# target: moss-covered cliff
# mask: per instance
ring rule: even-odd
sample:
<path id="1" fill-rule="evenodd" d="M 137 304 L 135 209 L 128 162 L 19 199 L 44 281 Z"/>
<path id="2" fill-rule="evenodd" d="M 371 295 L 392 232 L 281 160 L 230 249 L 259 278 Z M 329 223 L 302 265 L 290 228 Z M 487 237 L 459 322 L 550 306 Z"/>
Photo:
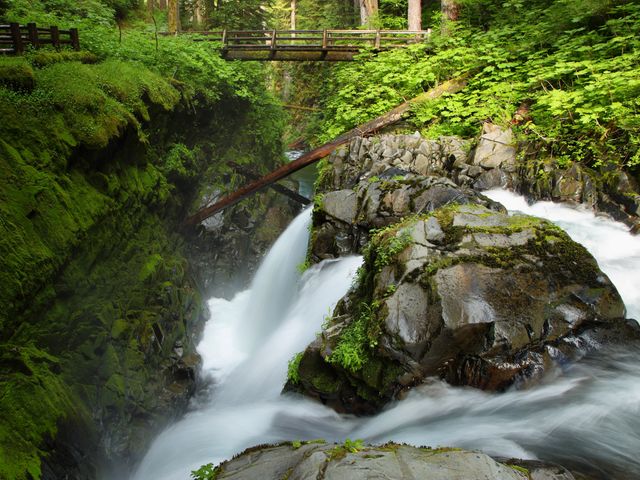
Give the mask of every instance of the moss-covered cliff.
<path id="1" fill-rule="evenodd" d="M 279 160 L 280 113 L 257 81 L 243 83 L 243 90 L 234 93 L 232 77 L 220 91 L 204 91 L 201 85 L 170 79 L 139 64 L 113 59 L 99 61 L 93 54 L 47 53 L 0 61 L 0 286 L 0 460 L 0 478 L 94 478 L 102 463 L 127 465 L 144 449 L 151 433 L 183 408 L 193 390 L 198 359 L 193 345 L 203 313 L 199 289 L 186 259 L 188 235 L 179 228 L 189 209 L 199 202 L 203 183 L 214 189 L 241 181 L 225 165 L 225 160 L 258 161 L 270 165 Z M 266 113 L 270 117 L 269 130 L 258 124 Z"/>

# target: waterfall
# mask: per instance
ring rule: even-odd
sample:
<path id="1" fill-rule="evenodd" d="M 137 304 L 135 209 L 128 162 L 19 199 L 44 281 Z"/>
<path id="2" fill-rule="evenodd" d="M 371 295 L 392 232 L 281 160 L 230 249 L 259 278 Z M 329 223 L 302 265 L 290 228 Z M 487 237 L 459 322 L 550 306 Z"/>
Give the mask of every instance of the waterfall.
<path id="1" fill-rule="evenodd" d="M 287 362 L 297 352 L 302 351 L 320 329 L 324 318 L 349 288 L 361 259 L 357 256 L 322 262 L 301 275 L 293 273 L 306 248 L 309 211 L 297 218 L 267 256 L 249 291 L 240 293 L 232 300 L 210 299 L 211 316 L 198 349 L 203 358 L 203 371 L 217 383 L 208 405 L 201 406 L 161 434 L 153 444 L 133 478 L 137 480 L 183 480 L 199 465 L 224 460 L 252 445 L 286 440 L 322 438 L 331 441 L 359 438 L 376 444 L 392 440 L 416 445 L 451 446 L 480 450 L 501 457 L 540 458 L 589 471 L 595 478 L 631 480 L 640 469 L 640 364 L 637 349 L 612 349 L 574 365 L 566 372 L 532 389 L 497 394 L 450 386 L 436 379 L 414 390 L 403 400 L 394 403 L 378 415 L 366 418 L 340 415 L 318 403 L 297 396 L 279 395 L 286 378 Z M 520 197 L 504 191 L 484 192 L 510 209 L 550 219 L 564 228 L 573 238 L 587 247 L 620 291 L 630 315 L 640 320 L 640 238 L 631 236 L 624 226 L 586 211 L 544 202 L 530 206 Z"/>
<path id="2" fill-rule="evenodd" d="M 361 257 L 347 257 L 314 265 L 301 275 L 298 268 L 304 260 L 307 250 L 311 210 L 307 209 L 297 217 L 273 246 L 262 263 L 249 290 L 239 293 L 232 300 L 214 299 L 209 300 L 210 318 L 198 348 L 203 360 L 203 373 L 215 381 L 215 392 L 206 407 L 196 410 L 165 431 L 156 439 L 133 478 L 137 480 L 183 480 L 189 477 L 189 471 L 209 462 L 219 462 L 256 443 L 281 440 L 290 436 L 278 432 L 273 426 L 289 417 L 294 424 L 299 418 L 322 425 L 328 417 L 339 423 L 341 417 L 326 408 L 309 401 L 282 397 L 280 393 L 286 380 L 288 361 L 297 353 L 303 351 L 321 329 L 325 316 L 329 315 L 337 302 L 348 290 L 361 263 Z"/>

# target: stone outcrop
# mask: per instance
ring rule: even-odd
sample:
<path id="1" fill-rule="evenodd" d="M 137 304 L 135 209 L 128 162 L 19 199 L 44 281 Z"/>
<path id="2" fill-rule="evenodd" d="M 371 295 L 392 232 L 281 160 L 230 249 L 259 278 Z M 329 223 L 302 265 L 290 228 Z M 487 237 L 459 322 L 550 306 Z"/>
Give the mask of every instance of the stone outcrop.
<path id="1" fill-rule="evenodd" d="M 362 253 L 365 261 L 352 290 L 341 300 L 319 336 L 304 352 L 298 366 L 297 383 L 289 382 L 287 388 L 300 391 L 341 411 L 363 414 L 374 413 L 392 399 L 429 377 L 437 376 L 453 384 L 498 391 L 514 386 L 526 387 L 554 369 L 560 369 L 589 352 L 606 344 L 640 339 L 637 323 L 625 320 L 625 307 L 616 289 L 598 266 L 594 258 L 559 228 L 546 221 L 523 215 L 508 216 L 503 207 L 467 186 L 459 186 L 447 178 L 417 174 L 411 165 L 425 141 L 416 137 L 401 140 L 412 142 L 413 153 L 404 155 L 401 151 L 375 159 L 365 152 L 361 164 L 343 154 L 333 157 L 332 171 L 325 172 L 324 185 L 336 188 L 317 199 L 310 253 L 316 261 L 349 253 Z M 465 161 L 450 151 L 450 141 L 431 146 L 433 165 Z M 393 158 L 406 156 L 406 163 L 398 164 Z"/>
<path id="2" fill-rule="evenodd" d="M 231 460 L 215 468 L 215 479 L 238 479 L 249 480 L 286 478 L 291 480 L 298 479 L 348 479 L 353 480 L 374 478 L 384 480 L 419 478 L 434 480 L 573 480 L 574 476 L 564 468 L 553 465 L 523 461 L 513 462 L 509 461 L 499 462 L 482 453 L 448 448 L 438 449 L 418 448 L 405 445 L 389 444 L 381 446 L 354 446 L 354 442 L 339 445 L 314 442 L 253 447 Z"/>
<path id="3" fill-rule="evenodd" d="M 351 188 L 362 178 L 391 176 L 408 172 L 418 175 L 434 175 L 448 178 L 458 185 L 480 191 L 495 188 L 508 188 L 523 194 L 532 200 L 549 200 L 581 204 L 625 223 L 635 231 L 640 230 L 640 189 L 636 180 L 629 174 L 622 171 L 596 172 L 580 164 L 573 164 L 563 169 L 550 159 L 519 161 L 517 144 L 511 131 L 488 123 L 483 126 L 483 134 L 476 143 L 456 137 L 442 137 L 436 140 L 429 140 L 416 135 L 384 135 L 379 137 L 354 139 L 349 146 L 335 152 L 330 161 L 332 169 L 326 171 L 319 185 L 321 190 L 333 190 L 346 187 Z"/>

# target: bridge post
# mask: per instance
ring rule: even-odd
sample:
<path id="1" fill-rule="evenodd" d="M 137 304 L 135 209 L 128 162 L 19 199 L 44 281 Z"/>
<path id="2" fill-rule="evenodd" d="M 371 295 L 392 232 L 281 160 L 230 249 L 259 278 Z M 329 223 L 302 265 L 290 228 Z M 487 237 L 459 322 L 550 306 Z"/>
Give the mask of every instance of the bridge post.
<path id="1" fill-rule="evenodd" d="M 35 23 L 27 23 L 29 41 L 35 48 L 39 48 L 40 46 L 38 31 L 37 26 Z"/>
<path id="2" fill-rule="evenodd" d="M 78 51 L 80 50 L 79 33 L 77 28 L 70 28 L 69 32 L 71 44 L 74 50 Z"/>
<path id="3" fill-rule="evenodd" d="M 21 33 L 20 24 L 16 23 L 10 23 L 10 31 L 12 39 L 13 47 L 15 53 L 20 54 L 24 53 L 24 45 Z"/>
<path id="4" fill-rule="evenodd" d="M 270 58 L 272 59 L 275 57 L 277 50 L 276 51 L 277 45 L 276 46 L 277 40 L 277 30 L 273 29 L 271 37 L 270 54 Z"/>
<path id="5" fill-rule="evenodd" d="M 381 45 L 381 31 L 378 29 L 376 32 L 375 42 L 374 47 L 376 50 L 379 50 Z"/>
<path id="6" fill-rule="evenodd" d="M 50 29 L 51 42 L 53 46 L 56 50 L 60 50 L 60 43 L 59 30 L 57 26 L 51 26 Z"/>

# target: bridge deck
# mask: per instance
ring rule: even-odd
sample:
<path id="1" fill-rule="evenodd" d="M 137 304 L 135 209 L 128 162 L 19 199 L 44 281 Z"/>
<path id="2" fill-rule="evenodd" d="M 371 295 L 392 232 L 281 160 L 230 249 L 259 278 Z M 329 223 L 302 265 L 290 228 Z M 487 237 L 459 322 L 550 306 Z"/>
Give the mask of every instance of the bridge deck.
<path id="1" fill-rule="evenodd" d="M 371 30 L 254 30 L 237 31 L 224 30 L 218 31 L 189 32 L 195 42 L 212 42 L 225 59 L 269 61 L 281 60 L 294 61 L 350 61 L 356 53 L 368 48 L 379 51 L 402 47 L 415 43 L 423 42 L 429 38 L 431 31 Z"/>

